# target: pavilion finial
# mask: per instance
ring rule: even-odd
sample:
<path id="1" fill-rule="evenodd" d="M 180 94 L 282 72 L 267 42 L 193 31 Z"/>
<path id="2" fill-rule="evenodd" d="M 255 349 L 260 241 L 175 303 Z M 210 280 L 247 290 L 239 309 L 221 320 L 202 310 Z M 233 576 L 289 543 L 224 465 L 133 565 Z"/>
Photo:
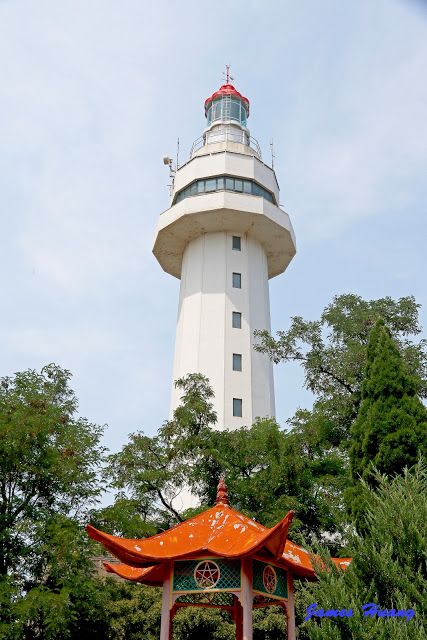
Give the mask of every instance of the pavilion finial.
<path id="1" fill-rule="evenodd" d="M 217 488 L 217 496 L 215 502 L 216 505 L 222 504 L 224 505 L 228 505 L 229 507 L 228 487 L 225 483 L 225 479 L 224 475 L 221 475 Z"/>

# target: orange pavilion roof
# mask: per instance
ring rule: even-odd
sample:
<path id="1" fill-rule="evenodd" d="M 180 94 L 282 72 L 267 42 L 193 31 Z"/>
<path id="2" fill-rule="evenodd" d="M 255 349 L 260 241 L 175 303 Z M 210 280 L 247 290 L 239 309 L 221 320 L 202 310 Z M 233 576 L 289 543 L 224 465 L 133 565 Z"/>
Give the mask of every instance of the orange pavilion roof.
<path id="1" fill-rule="evenodd" d="M 191 557 L 206 553 L 225 558 L 237 558 L 265 551 L 276 558 L 280 558 L 283 553 L 289 526 L 293 518 L 293 511 L 289 512 L 275 527 L 268 529 L 225 504 L 218 504 L 190 519 L 175 526 L 164 532 L 145 539 L 128 539 L 114 536 L 100 531 L 88 524 L 87 533 L 95 540 L 102 543 L 104 547 L 123 562 L 135 567 L 142 567 L 165 561 Z"/>
<path id="2" fill-rule="evenodd" d="M 106 549 L 120 560 L 121 564 L 105 563 L 106 569 L 126 579 L 152 585 L 161 585 L 164 577 L 165 563 L 171 560 L 194 558 L 206 555 L 228 558 L 239 558 L 247 556 L 259 556 L 272 558 L 301 577 L 314 578 L 315 572 L 309 552 L 287 539 L 288 530 L 294 515 L 292 510 L 273 528 L 267 528 L 238 512 L 229 506 L 226 484 L 221 479 L 218 489 L 216 505 L 190 519 L 178 524 L 165 532 L 143 539 L 127 539 L 111 535 L 98 530 L 90 525 L 86 527 L 89 536 L 103 545 Z M 345 569 L 352 560 L 347 558 L 332 558 L 335 565 Z"/>
<path id="3" fill-rule="evenodd" d="M 144 568 L 137 568 L 124 564 L 104 562 L 104 566 L 107 572 L 116 574 L 120 577 L 131 581 L 138 582 L 151 586 L 162 586 L 165 576 L 165 570 L 166 564 L 164 563 Z"/>

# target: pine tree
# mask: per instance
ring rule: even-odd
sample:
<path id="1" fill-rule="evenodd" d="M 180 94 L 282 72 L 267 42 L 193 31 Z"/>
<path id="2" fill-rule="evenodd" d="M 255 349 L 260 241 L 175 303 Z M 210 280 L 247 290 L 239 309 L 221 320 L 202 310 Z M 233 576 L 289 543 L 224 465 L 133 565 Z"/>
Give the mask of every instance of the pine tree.
<path id="1" fill-rule="evenodd" d="M 420 460 L 414 467 L 391 479 L 386 476 L 376 476 L 376 490 L 361 481 L 366 497 L 366 512 L 363 536 L 351 531 L 348 541 L 347 554 L 353 559 L 347 570 L 335 569 L 328 561 L 327 553 L 320 552 L 325 564 L 316 565 L 319 581 L 299 585 L 299 591 L 296 596 L 300 640 L 391 640 L 425 640 L 427 636 L 427 466 Z M 302 623 L 307 616 L 307 608 L 314 602 L 319 610 L 352 610 L 353 615 L 349 617 L 331 616 L 314 616 Z M 362 607 L 368 603 L 375 603 L 380 609 L 388 611 L 388 615 L 363 616 Z M 407 612 L 406 616 L 393 615 L 393 610 Z"/>
<path id="2" fill-rule="evenodd" d="M 352 427 L 352 445 L 350 449 L 350 461 L 353 483 L 357 483 L 359 477 L 369 479 L 372 467 L 389 476 L 402 472 L 405 466 L 413 466 L 421 452 L 424 456 L 427 451 L 427 411 L 418 396 L 419 384 L 417 378 L 409 373 L 397 347 L 383 321 L 379 320 L 371 331 L 368 347 L 367 364 L 361 389 L 361 403 L 358 415 Z"/>

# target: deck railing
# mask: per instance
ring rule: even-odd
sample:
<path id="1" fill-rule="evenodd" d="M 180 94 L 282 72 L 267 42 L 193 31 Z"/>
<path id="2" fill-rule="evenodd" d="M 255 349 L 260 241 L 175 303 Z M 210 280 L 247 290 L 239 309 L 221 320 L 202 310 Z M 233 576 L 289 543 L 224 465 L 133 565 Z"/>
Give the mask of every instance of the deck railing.
<path id="1" fill-rule="evenodd" d="M 193 142 L 190 153 L 190 160 L 196 152 L 206 144 L 212 144 L 218 142 L 230 141 L 246 145 L 253 149 L 261 159 L 262 156 L 261 151 L 258 141 L 244 131 L 233 131 L 228 128 L 208 131 Z"/>

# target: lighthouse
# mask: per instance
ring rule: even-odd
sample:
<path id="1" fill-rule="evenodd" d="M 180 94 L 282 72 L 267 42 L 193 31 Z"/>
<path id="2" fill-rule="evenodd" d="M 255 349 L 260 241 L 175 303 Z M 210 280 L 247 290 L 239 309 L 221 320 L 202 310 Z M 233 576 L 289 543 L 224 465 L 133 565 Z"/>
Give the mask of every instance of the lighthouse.
<path id="1" fill-rule="evenodd" d="M 295 254 L 295 235 L 288 215 L 279 205 L 279 187 L 273 167 L 263 162 L 259 145 L 251 136 L 247 124 L 250 113 L 250 102 L 231 83 L 227 67 L 226 83 L 204 101 L 205 128 L 201 137 L 193 143 L 189 159 L 174 171 L 170 207 L 160 215 L 155 237 L 153 252 L 164 271 L 180 280 L 180 288 L 173 371 L 173 381 L 189 373 L 199 372 L 208 377 L 215 395 L 214 408 L 218 416 L 217 429 L 233 429 L 252 424 L 256 418 L 276 415 L 272 364 L 268 357 L 254 350 L 254 330 L 270 330 L 269 279 L 284 272 Z M 180 404 L 180 392 L 172 385 L 172 411 Z"/>

